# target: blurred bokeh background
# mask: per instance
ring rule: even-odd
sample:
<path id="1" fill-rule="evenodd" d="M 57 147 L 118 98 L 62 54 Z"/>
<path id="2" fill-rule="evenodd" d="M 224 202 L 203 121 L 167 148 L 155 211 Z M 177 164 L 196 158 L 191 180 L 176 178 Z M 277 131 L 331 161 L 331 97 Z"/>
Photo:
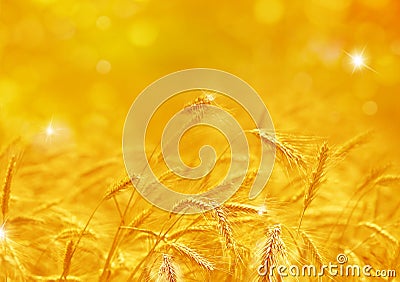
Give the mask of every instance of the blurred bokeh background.
<path id="1" fill-rule="evenodd" d="M 339 251 L 362 245 L 365 249 L 364 261 L 385 268 L 389 248 L 365 245 L 358 225 L 361 220 L 374 221 L 398 235 L 399 222 L 391 225 L 398 214 L 398 194 L 391 185 L 375 191 L 353 206 L 348 219 L 341 214 L 353 230 L 334 244 L 327 243 L 328 231 L 316 224 L 327 222 L 334 226 L 338 211 L 346 209 L 350 197 L 372 168 L 379 168 L 382 175 L 388 162 L 394 164 L 393 171 L 398 171 L 400 119 L 400 0 L 276 0 L 222 1 L 89 0 L 69 1 L 43 0 L 0 0 L 0 171 L 2 180 L 15 157 L 17 176 L 12 178 L 9 219 L 3 212 L 2 237 L 13 243 L 22 264 L 32 275 L 45 276 L 62 274 L 64 251 L 69 241 L 57 235 L 70 228 L 81 230 L 109 187 L 113 188 L 125 172 L 121 150 L 122 133 L 126 115 L 136 96 L 148 85 L 164 75 L 183 69 L 199 67 L 220 69 L 232 73 L 249 83 L 262 97 L 269 110 L 277 131 L 295 136 L 315 136 L 325 138 L 332 149 L 362 132 L 372 130 L 372 141 L 353 154 L 330 177 L 329 187 L 317 199 L 314 210 L 324 212 L 321 217 L 306 217 L 303 226 L 315 228 L 327 257 L 334 258 Z M 83 281 L 96 281 L 101 269 L 107 270 L 106 256 L 114 253 L 111 245 L 121 217 L 115 198 L 102 205 L 89 227 L 96 230 L 96 240 L 86 240 L 80 244 L 96 251 L 91 254 L 78 252 L 70 273 L 82 277 Z M 297 195 L 301 183 L 292 187 L 288 180 L 296 177 L 284 169 L 271 177 L 265 199 L 290 199 Z M 126 281 L 118 276 L 118 269 L 127 266 L 124 275 L 130 275 L 141 255 L 146 255 L 146 244 L 132 241 L 124 252 L 115 252 L 114 281 Z M 284 204 L 277 211 L 283 217 L 282 224 L 297 225 L 299 211 Z M 195 247 L 214 256 L 214 247 L 203 237 Z M 164 222 L 158 210 L 147 228 L 157 230 Z M 18 277 L 9 274 L 14 268 L 0 262 L 0 277 Z M 253 247 L 254 230 L 243 228 L 243 238 Z M 313 161 L 307 169 L 311 175 L 319 146 L 315 146 L 317 150 L 311 154 Z M 134 218 L 142 207 L 135 207 L 127 218 Z M 122 194 L 118 201 L 125 207 L 128 194 Z M 192 140 L 186 139 L 190 153 L 195 152 Z M 34 221 L 16 221 L 30 214 Z M 370 182 L 375 185 L 380 178 L 379 172 Z M 397 172 L 390 179 L 398 186 Z M 223 261 L 217 256 L 216 263 Z"/>
<path id="2" fill-rule="evenodd" d="M 21 135 L 38 134 L 51 124 L 73 142 L 96 149 L 120 148 L 122 129 L 126 114 L 135 97 L 149 84 L 160 77 L 177 70 L 196 67 L 216 68 L 230 72 L 242 78 L 255 88 L 267 104 L 277 129 L 324 136 L 336 141 L 343 141 L 365 129 L 374 129 L 378 140 L 391 157 L 400 155 L 397 143 L 399 127 L 398 96 L 400 88 L 400 1 L 386 0 L 285 1 L 281 0 L 229 1 L 205 1 L 99 0 L 95 1 L 15 0 L 0 0 L 0 113 L 1 139 L 9 139 Z M 354 69 L 351 56 L 363 55 L 362 67 Z"/>

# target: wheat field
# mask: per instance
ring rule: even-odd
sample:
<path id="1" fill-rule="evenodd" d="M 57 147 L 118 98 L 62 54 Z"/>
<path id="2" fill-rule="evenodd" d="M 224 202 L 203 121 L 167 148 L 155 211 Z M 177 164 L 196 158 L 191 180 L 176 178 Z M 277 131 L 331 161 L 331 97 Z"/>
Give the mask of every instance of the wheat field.
<path id="1" fill-rule="evenodd" d="M 0 281 L 383 281 L 398 281 L 400 268 L 399 165 L 397 94 L 400 90 L 400 46 L 397 15 L 400 11 L 400 4 L 395 0 L 285 1 L 279 0 L 232 3 L 205 1 L 194 3 L 179 1 L 72 1 L 68 3 L 49 0 L 11 1 L 0 0 L 0 174 L 1 180 Z M 217 165 L 210 175 L 195 181 L 182 179 L 163 163 L 159 137 L 169 118 L 178 111 L 187 108 L 188 121 L 207 114 L 202 107 L 210 104 L 230 113 L 243 127 L 251 149 L 248 169 L 238 191 L 222 205 L 215 205 L 212 199 L 190 199 L 176 204 L 174 212 L 163 211 L 147 202 L 136 190 L 126 172 L 121 144 L 125 117 L 136 96 L 149 84 L 170 72 L 193 67 L 209 67 L 228 71 L 247 81 L 261 95 L 275 124 L 276 135 L 255 126 L 244 109 L 223 95 L 198 91 L 183 94 L 161 105 L 151 121 L 146 138 L 146 152 L 150 163 L 160 181 L 175 191 L 197 193 L 219 186 L 233 160 L 223 135 L 210 128 L 199 126 L 184 135 L 179 145 L 183 161 L 190 166 L 199 166 L 198 149 L 207 144 L 213 146 L 217 154 Z M 281 265 L 301 269 L 305 265 L 314 265 L 317 269 L 328 264 L 371 266 L 370 276 L 353 277 L 326 272 L 321 278 L 315 275 L 281 276 L 275 271 L 272 276 L 259 274 Z M 258 171 L 260 143 L 276 150 L 275 165 L 267 185 L 256 199 L 249 200 L 248 195 Z M 203 212 L 187 215 L 182 212 L 193 208 Z M 155 183 L 141 183 L 151 189 Z"/>

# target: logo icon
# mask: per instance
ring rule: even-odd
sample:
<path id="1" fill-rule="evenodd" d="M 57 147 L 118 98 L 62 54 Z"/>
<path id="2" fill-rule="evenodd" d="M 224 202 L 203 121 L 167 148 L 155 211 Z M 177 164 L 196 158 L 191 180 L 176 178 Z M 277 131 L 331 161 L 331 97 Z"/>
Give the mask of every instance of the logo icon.
<path id="1" fill-rule="evenodd" d="M 198 199 L 210 203 L 210 209 L 225 202 L 237 192 L 249 172 L 251 149 L 247 137 L 256 131 L 268 132 L 270 138 L 275 138 L 274 127 L 268 111 L 260 96 L 245 82 L 236 76 L 220 70 L 201 68 L 196 68 L 175 72 L 163 77 L 149 85 L 134 101 L 127 115 L 124 127 L 123 138 L 123 155 L 126 169 L 137 191 L 148 201 L 159 208 L 174 213 L 174 207 L 185 201 Z M 170 189 L 162 180 L 157 171 L 157 164 L 161 162 L 167 167 L 168 173 L 182 179 L 195 181 L 207 178 L 221 159 L 217 155 L 212 145 L 204 145 L 199 149 L 198 154 L 200 161 L 197 166 L 188 166 L 182 159 L 179 148 L 180 141 L 186 133 L 197 126 L 207 126 L 220 132 L 227 141 L 231 159 L 228 171 L 220 182 L 199 193 L 186 193 Z M 152 135 L 152 130 L 149 126 L 153 117 L 160 108 L 177 95 L 183 95 L 191 91 L 199 91 L 205 94 L 194 100 L 191 104 L 184 106 L 167 121 L 158 144 L 146 147 L 147 137 Z M 248 193 L 249 199 L 253 199 L 260 193 L 267 183 L 273 168 L 275 157 L 275 147 L 264 143 L 258 135 L 259 156 L 256 169 L 253 173 L 253 181 Z M 230 110 L 216 103 L 215 99 L 216 95 L 229 99 L 241 107 L 248 117 L 252 120 L 253 128 L 243 128 Z M 180 211 L 189 214 L 203 212 L 205 209 L 195 209 Z"/>

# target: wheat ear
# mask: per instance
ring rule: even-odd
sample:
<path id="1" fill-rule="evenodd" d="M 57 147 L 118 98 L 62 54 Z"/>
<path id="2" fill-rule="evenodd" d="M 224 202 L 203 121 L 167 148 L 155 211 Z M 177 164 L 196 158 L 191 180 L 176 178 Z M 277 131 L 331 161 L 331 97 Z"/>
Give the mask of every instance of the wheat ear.
<path id="1" fill-rule="evenodd" d="M 59 232 L 55 238 L 57 240 L 69 239 L 73 238 L 77 238 L 81 236 L 90 238 L 94 240 L 98 238 L 97 237 L 92 231 L 88 230 L 82 231 L 82 229 L 78 228 L 70 228 L 62 230 L 60 233 Z"/>
<path id="2" fill-rule="evenodd" d="M 337 221 L 332 229 L 330 234 L 332 235 L 333 229 L 338 226 L 342 224 L 343 228 L 341 231 L 341 239 L 343 239 L 350 222 L 353 214 L 357 207 L 358 203 L 367 192 L 375 185 L 384 185 L 384 175 L 389 168 L 389 165 L 382 166 L 372 169 L 364 179 L 364 181 L 358 185 L 355 191 L 350 199 L 347 203 L 338 217 Z M 348 208 L 350 208 L 350 210 L 346 220 L 343 224 L 339 222 L 344 215 Z M 354 204 L 351 208 L 351 205 L 354 200 Z M 381 178 L 380 182 L 377 181 Z"/>
<path id="3" fill-rule="evenodd" d="M 173 263 L 172 264 L 172 259 L 170 255 L 164 254 L 163 253 L 162 263 L 160 267 L 158 275 L 159 275 L 159 278 L 164 277 L 165 277 L 165 281 L 170 282 L 177 282 L 177 274 L 176 269 Z"/>
<path id="4" fill-rule="evenodd" d="M 360 226 L 364 226 L 380 235 L 385 238 L 391 242 L 396 246 L 400 246 L 399 243 L 399 241 L 392 235 L 387 231 L 380 226 L 374 223 L 370 222 L 363 222 L 358 225 Z"/>
<path id="5" fill-rule="evenodd" d="M 260 277 L 260 281 L 269 281 L 269 276 L 273 273 L 270 273 L 272 267 L 276 266 L 279 258 L 282 258 L 286 260 L 286 256 L 287 257 L 285 244 L 281 238 L 281 225 L 274 225 L 268 229 L 265 243 L 261 250 L 261 264 L 265 275 Z"/>
<path id="6" fill-rule="evenodd" d="M 363 145 L 369 141 L 370 141 L 372 133 L 371 131 L 367 131 L 360 134 L 354 137 L 346 142 L 335 150 L 332 157 L 335 158 L 339 159 L 343 159 L 352 151 Z"/>
<path id="7" fill-rule="evenodd" d="M 187 258 L 204 269 L 210 271 L 214 270 L 214 268 L 213 264 L 194 250 L 183 244 L 178 243 L 174 242 L 169 242 L 168 244 L 179 253 Z"/>
<path id="8" fill-rule="evenodd" d="M 379 177 L 375 180 L 375 184 L 378 185 L 382 186 L 386 186 L 399 183 L 400 181 L 400 176 L 396 175 L 384 175 L 380 177 Z"/>
<path id="9" fill-rule="evenodd" d="M 265 213 L 265 211 L 264 211 L 258 207 L 252 206 L 252 205 L 237 203 L 225 203 L 224 206 L 229 212 L 240 212 L 248 214 L 258 214 L 261 212 Z"/>
<path id="10" fill-rule="evenodd" d="M 173 212 L 180 212 L 186 208 L 191 207 L 195 207 L 198 209 L 203 211 L 212 209 L 214 218 L 217 222 L 218 230 L 220 234 L 224 240 L 226 248 L 228 249 L 234 247 L 235 243 L 233 238 L 233 234 L 231 225 L 227 218 L 226 212 L 220 207 L 215 204 L 209 203 L 198 199 L 190 198 L 191 199 L 186 199 L 177 203 L 173 208 Z"/>
<path id="11" fill-rule="evenodd" d="M 11 183 L 15 168 L 16 164 L 16 158 L 14 154 L 10 159 L 8 165 L 2 191 L 2 195 L 1 208 L 3 219 L 3 223 L 5 222 L 9 207 L 9 202 L 11 190 Z"/>
<path id="12" fill-rule="evenodd" d="M 274 146 L 278 155 L 283 162 L 291 169 L 295 167 L 305 168 L 306 162 L 303 157 L 301 153 L 293 146 L 289 142 L 285 142 L 280 140 L 273 134 L 269 133 L 265 131 L 257 130 L 252 130 L 250 132 L 259 136 L 266 144 Z"/>
<path id="13" fill-rule="evenodd" d="M 317 262 L 320 266 L 324 264 L 323 261 L 323 259 L 317 247 L 313 241 L 308 235 L 306 232 L 302 231 L 300 231 L 300 234 L 307 248 L 307 249 L 311 254 L 311 255 L 315 262 Z"/>
<path id="14" fill-rule="evenodd" d="M 151 209 L 147 209 L 145 210 L 144 210 L 131 221 L 128 225 L 130 227 L 139 227 L 150 215 L 152 211 Z M 129 237 L 134 231 L 135 230 L 130 230 L 126 235 L 125 237 Z"/>
<path id="15" fill-rule="evenodd" d="M 125 177 L 117 182 L 112 184 L 111 186 L 104 196 L 104 200 L 108 200 L 115 196 L 119 193 L 127 189 L 132 185 L 131 178 L 128 176 Z"/>
<path id="16" fill-rule="evenodd" d="M 233 238 L 233 233 L 231 225 L 227 218 L 226 212 L 220 207 L 215 207 L 214 210 L 214 215 L 217 222 L 218 227 L 220 235 L 221 235 L 224 240 L 226 248 L 228 249 L 235 246 L 235 242 Z"/>
<path id="17" fill-rule="evenodd" d="M 174 213 L 179 213 L 191 207 L 196 208 L 201 211 L 204 211 L 212 209 L 213 207 L 212 205 L 202 200 L 197 199 L 193 198 L 189 198 L 178 202 L 173 206 L 172 211 Z"/>
<path id="18" fill-rule="evenodd" d="M 63 272 L 60 279 L 66 279 L 69 274 L 70 270 L 72 256 L 73 248 L 74 244 L 72 240 L 70 241 L 69 241 L 66 247 L 64 258 L 63 268 Z"/>
<path id="19" fill-rule="evenodd" d="M 329 150 L 327 145 L 328 144 L 324 143 L 319 152 L 317 160 L 317 165 L 315 169 L 314 169 L 310 178 L 309 183 L 304 194 L 303 208 L 300 219 L 298 229 L 299 230 L 306 210 L 316 196 L 318 190 L 320 186 L 324 179 Z"/>
<path id="20" fill-rule="evenodd" d="M 214 232 L 215 232 L 215 226 L 205 225 L 203 226 L 197 226 L 186 228 L 188 227 L 184 227 L 173 233 L 168 235 L 168 239 L 171 240 L 173 240 L 181 237 L 182 236 L 187 234 L 188 235 L 194 233 Z"/>

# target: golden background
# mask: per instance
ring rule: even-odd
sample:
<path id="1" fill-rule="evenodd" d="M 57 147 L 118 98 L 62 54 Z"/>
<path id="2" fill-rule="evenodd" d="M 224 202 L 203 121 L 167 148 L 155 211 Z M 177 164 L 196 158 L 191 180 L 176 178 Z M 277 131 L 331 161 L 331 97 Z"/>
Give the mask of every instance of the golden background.
<path id="1" fill-rule="evenodd" d="M 148 85 L 159 78 L 177 70 L 198 67 L 221 69 L 242 78 L 260 94 L 269 110 L 277 131 L 324 138 L 331 144 L 341 144 L 360 133 L 371 130 L 371 141 L 350 157 L 348 164 L 335 171 L 332 184 L 338 192 L 330 191 L 344 207 L 349 193 L 372 168 L 389 163 L 394 174 L 398 168 L 399 149 L 400 37 L 400 1 L 386 0 L 283 1 L 279 0 L 236 1 L 136 1 L 120 0 L 110 1 L 0 0 L 0 172 L 5 175 L 11 155 L 17 155 L 15 176 L 12 183 L 7 236 L 15 243 L 14 249 L 20 265 L 15 271 L 6 266 L 0 269 L 1 278 L 9 277 L 13 281 L 23 281 L 19 272 L 31 272 L 30 278 L 58 276 L 63 272 L 63 256 L 68 240 L 55 243 L 51 248 L 56 254 L 45 256 L 41 264 L 38 257 L 47 248 L 39 247 L 66 228 L 82 228 L 109 185 L 124 175 L 121 147 L 121 138 L 125 117 L 136 96 Z M 389 229 L 399 239 L 398 204 L 398 182 L 381 195 L 365 201 L 364 209 L 376 204 L 374 216 L 365 218 Z M 93 223 L 101 234 L 97 239 L 96 251 L 108 253 L 119 218 L 112 201 L 103 207 L 102 218 Z M 96 281 L 107 255 L 96 255 L 98 260 L 85 265 L 73 260 L 70 272 L 84 281 Z M 12 218 L 34 213 L 35 209 L 52 202 L 56 203 L 57 211 L 44 209 L 39 216 L 46 223 L 12 225 Z M 325 256 L 337 254 L 335 247 L 324 246 L 325 232 L 317 233 Z M 132 264 L 127 264 L 125 273 L 131 273 L 141 249 L 129 254 Z M 388 256 L 370 253 L 376 266 L 385 266 L 380 259 Z M 114 273 L 116 281 L 125 281 L 128 277 Z M 274 187 L 269 192 L 275 200 L 279 194 Z M 360 65 L 354 65 L 357 54 L 363 57 Z M 297 220 L 284 219 L 288 225 L 296 225 Z M 330 203 L 336 199 L 327 197 L 324 203 Z M 273 185 L 281 180 L 271 179 Z M 128 200 L 123 197 L 121 206 Z M 281 206 L 279 213 L 285 213 Z"/>
<path id="2" fill-rule="evenodd" d="M 2 119 L 13 121 L 12 129 L 7 128 L 8 135 L 19 134 L 23 131 L 36 132 L 41 126 L 45 128 L 53 117 L 55 127 L 59 123 L 65 125 L 74 135 L 74 140 L 96 144 L 102 136 L 99 132 L 107 131 L 107 145 L 118 146 L 125 116 L 136 95 L 152 82 L 173 71 L 196 67 L 216 68 L 230 72 L 244 79 L 264 98 L 277 127 L 301 129 L 320 135 L 346 136 L 350 131 L 374 127 L 387 136 L 386 143 L 397 138 L 397 97 L 400 75 L 400 46 L 398 13 L 400 4 L 396 1 L 381 0 L 355 1 L 262 1 L 242 2 L 134 1 L 1 1 L 0 49 L 1 53 L 1 80 L 0 84 Z M 348 53 L 360 52 L 365 48 L 366 61 L 377 73 L 363 69 L 353 73 Z M 369 101 L 376 102 L 378 109 L 373 115 L 366 114 L 362 107 Z M 342 129 L 334 131 L 333 126 Z"/>

